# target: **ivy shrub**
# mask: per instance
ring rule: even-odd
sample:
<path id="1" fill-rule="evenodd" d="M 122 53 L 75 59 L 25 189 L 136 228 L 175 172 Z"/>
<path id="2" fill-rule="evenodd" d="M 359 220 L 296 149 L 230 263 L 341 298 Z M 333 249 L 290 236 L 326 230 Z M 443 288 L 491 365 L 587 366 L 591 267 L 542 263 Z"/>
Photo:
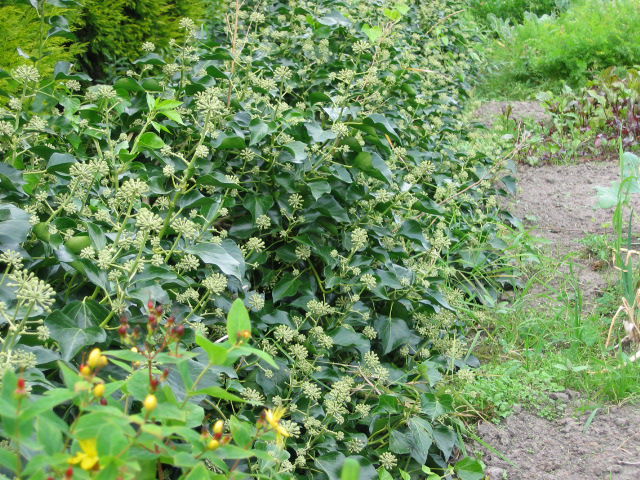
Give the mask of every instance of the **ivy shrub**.
<path id="1" fill-rule="evenodd" d="M 258 452 L 236 453 L 230 462 L 207 463 L 188 447 L 191 423 L 153 431 L 158 446 L 124 458 L 111 446 L 100 460 L 100 478 L 137 477 L 146 460 L 180 467 L 161 474 L 173 478 L 220 478 L 335 479 L 349 457 L 361 466 L 360 479 L 416 478 L 433 468 L 469 480 L 483 477 L 479 462 L 459 458 L 459 437 L 449 395 L 437 388 L 446 372 L 466 371 L 477 362 L 466 350 L 463 316 L 456 311 L 466 296 L 491 303 L 508 276 L 500 259 L 502 217 L 496 197 L 513 184 L 505 174 L 506 160 L 482 154 L 461 119 L 461 108 L 476 64 L 468 49 L 473 33 L 454 13 L 461 9 L 458 0 L 398 3 L 386 8 L 370 2 L 320 1 L 269 4 L 251 0 L 230 13 L 234 21 L 213 26 L 205 39 L 191 20 L 180 21 L 183 39 L 162 55 L 149 44 L 125 74 L 108 84 L 94 84 L 62 64 L 46 82 L 33 67 L 20 66 L 10 74 L 21 92 L 0 114 L 0 144 L 5 162 L 0 165 L 0 249 L 6 268 L 1 280 L 2 318 L 8 334 L 3 345 L 2 372 L 18 370 L 37 393 L 68 385 L 65 369 L 86 363 L 86 352 L 97 345 L 133 365 L 108 374 L 117 383 L 111 400 L 120 413 L 153 390 L 153 372 L 165 365 L 128 356 L 130 347 L 147 352 L 155 343 L 144 333 L 156 330 L 158 303 L 185 327 L 178 346 L 190 352 L 189 359 L 169 368 L 163 396 L 191 390 L 190 382 L 207 375 L 206 386 L 227 397 L 193 396 L 191 408 L 203 408 L 206 416 L 273 427 L 276 438 L 259 439 Z M 207 360 L 212 345 L 234 346 L 248 334 L 254 346 L 248 359 L 235 354 L 226 363 Z M 231 328 L 225 317 L 240 298 L 251 313 L 251 325 Z M 6 428 L 0 434 L 12 441 L 8 448 L 28 460 L 46 448 L 36 442 L 22 446 Z M 64 474 L 57 463 L 43 455 L 32 475 Z M 60 395 L 73 423 L 77 398 Z M 20 387 L 5 372 L 5 392 Z M 209 363 L 224 364 L 212 376 L 204 373 Z M 180 450 L 171 457 L 162 445 Z"/>

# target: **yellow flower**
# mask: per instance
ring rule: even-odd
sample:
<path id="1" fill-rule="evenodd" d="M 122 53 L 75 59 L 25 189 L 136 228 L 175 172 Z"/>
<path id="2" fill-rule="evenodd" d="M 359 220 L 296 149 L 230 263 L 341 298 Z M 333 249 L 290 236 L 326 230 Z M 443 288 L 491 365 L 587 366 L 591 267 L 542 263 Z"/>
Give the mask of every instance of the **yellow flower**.
<path id="1" fill-rule="evenodd" d="M 267 409 L 264 413 L 264 417 L 269 426 L 276 432 L 278 445 L 283 445 L 284 439 L 291 436 L 289 432 L 280 424 L 280 421 L 287 411 L 285 407 L 279 406 L 274 409 L 276 410 Z"/>
<path id="2" fill-rule="evenodd" d="M 97 452 L 97 442 L 95 438 L 81 440 L 79 442 L 81 450 L 78 452 L 75 457 L 69 459 L 69 463 L 74 464 L 80 464 L 80 467 L 85 470 L 99 470 L 99 458 Z"/>

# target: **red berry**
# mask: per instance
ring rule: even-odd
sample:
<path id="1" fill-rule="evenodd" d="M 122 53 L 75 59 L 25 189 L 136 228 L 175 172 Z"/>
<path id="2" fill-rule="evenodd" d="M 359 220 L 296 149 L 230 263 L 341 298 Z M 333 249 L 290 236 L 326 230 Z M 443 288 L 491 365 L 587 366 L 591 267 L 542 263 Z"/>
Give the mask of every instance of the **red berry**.
<path id="1" fill-rule="evenodd" d="M 155 302 L 153 300 L 149 300 L 147 305 L 149 310 L 155 309 L 154 308 L 155 306 Z"/>
<path id="2" fill-rule="evenodd" d="M 162 305 L 158 305 L 156 308 L 156 311 L 158 315 L 161 315 L 163 311 L 163 309 Z"/>
<path id="3" fill-rule="evenodd" d="M 170 316 L 167 320 L 167 324 L 169 325 L 173 325 L 171 324 L 175 323 L 175 316 L 171 315 L 173 316 Z"/>
<path id="4" fill-rule="evenodd" d="M 177 325 L 174 329 L 174 333 L 179 337 L 181 337 L 184 335 L 185 329 L 184 325 L 183 324 L 179 324 L 181 325 Z"/>
<path id="5" fill-rule="evenodd" d="M 159 380 L 155 377 L 151 379 L 150 382 L 151 389 L 154 391 L 156 390 L 159 384 Z"/>
<path id="6" fill-rule="evenodd" d="M 65 477 L 70 478 L 73 476 L 73 471 L 74 473 L 73 467 L 70 466 L 66 471 L 65 473 Z"/>
<path id="7" fill-rule="evenodd" d="M 128 329 L 127 325 L 124 325 L 124 324 L 120 326 L 118 330 L 119 335 L 123 337 L 127 335 L 128 331 Z"/>
<path id="8" fill-rule="evenodd" d="M 100 399 L 100 403 L 102 406 L 106 406 L 108 403 L 106 399 L 106 398 L 103 397 Z"/>
<path id="9" fill-rule="evenodd" d="M 17 388 L 20 390 L 24 390 L 26 385 L 25 379 L 21 377 L 17 379 Z"/>

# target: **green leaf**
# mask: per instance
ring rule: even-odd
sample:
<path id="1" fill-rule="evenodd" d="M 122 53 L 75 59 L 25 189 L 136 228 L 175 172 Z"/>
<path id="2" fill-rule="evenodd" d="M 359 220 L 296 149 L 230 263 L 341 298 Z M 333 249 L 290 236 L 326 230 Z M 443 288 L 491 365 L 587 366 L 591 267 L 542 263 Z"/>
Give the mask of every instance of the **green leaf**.
<path id="1" fill-rule="evenodd" d="M 211 386 L 206 388 L 195 391 L 190 393 L 190 396 L 202 395 L 206 395 L 217 398 L 229 401 L 245 403 L 246 401 L 240 397 L 233 394 L 221 387 L 215 386 Z"/>
<path id="2" fill-rule="evenodd" d="M 11 204 L 0 204 L 0 251 L 4 251 L 8 249 L 17 249 L 21 243 L 25 241 L 31 229 L 31 225 L 29 221 L 30 215 L 23 210 Z"/>
<path id="3" fill-rule="evenodd" d="M 52 154 L 47 163 L 47 172 L 61 172 L 68 173 L 71 165 L 77 162 L 77 160 L 74 156 L 67 153 L 59 153 L 57 152 Z"/>
<path id="4" fill-rule="evenodd" d="M 184 123 L 181 116 L 177 111 L 173 110 L 162 110 L 160 113 L 168 118 L 181 125 L 184 125 Z"/>
<path id="5" fill-rule="evenodd" d="M 243 150 L 246 146 L 244 138 L 239 136 L 229 136 L 222 134 L 219 138 L 220 142 L 217 147 L 220 150 Z"/>
<path id="6" fill-rule="evenodd" d="M 83 302 L 72 302 L 63 309 L 52 312 L 45 320 L 45 324 L 51 332 L 51 337 L 59 343 L 62 359 L 68 361 L 82 348 L 106 341 L 106 333 L 99 325 L 100 321 L 107 316 L 106 308 L 89 299 Z"/>
<path id="7" fill-rule="evenodd" d="M 436 395 L 432 393 L 427 393 L 422 395 L 421 400 L 421 409 L 423 413 L 430 416 L 433 421 L 438 417 L 452 411 L 452 397 L 449 395 Z"/>
<path id="8" fill-rule="evenodd" d="M 246 331 L 251 332 L 251 324 L 248 312 L 242 300 L 237 298 L 233 303 L 227 317 L 227 329 L 229 341 L 233 344 L 237 343 L 239 339 L 238 332 Z"/>
<path id="9" fill-rule="evenodd" d="M 353 160 L 353 165 L 373 177 L 390 184 L 390 179 L 393 178 L 393 175 L 384 161 L 378 154 L 364 151 L 360 151 Z"/>
<path id="10" fill-rule="evenodd" d="M 269 126 L 265 122 L 260 119 L 254 119 L 249 123 L 250 140 L 249 145 L 255 145 L 259 143 L 262 139 L 268 135 L 269 131 Z"/>
<path id="11" fill-rule="evenodd" d="M 433 439 L 436 445 L 440 450 L 444 459 L 447 460 L 451 457 L 451 454 L 456 443 L 457 439 L 456 433 L 451 429 L 447 427 L 443 426 L 439 426 L 433 429 Z"/>
<path id="12" fill-rule="evenodd" d="M 185 480 L 209 480 L 211 472 L 210 473 L 209 469 L 201 462 L 196 465 L 196 467 L 191 470 L 185 478 Z"/>
<path id="13" fill-rule="evenodd" d="M 241 356 L 255 355 L 273 367 L 279 370 L 279 367 L 271 355 L 263 351 L 249 346 L 244 345 L 235 349 Z"/>
<path id="14" fill-rule="evenodd" d="M 221 271 L 227 275 L 231 275 L 241 281 L 245 272 L 245 265 L 242 253 L 234 242 L 227 239 L 220 244 L 206 243 L 200 243 L 186 250 L 189 253 L 196 255 L 206 264 L 212 264 L 217 266 Z"/>
<path id="15" fill-rule="evenodd" d="M 479 461 L 470 457 L 466 457 L 461 460 L 455 464 L 454 469 L 460 480 L 482 480 L 484 477 L 484 469 Z"/>
<path id="16" fill-rule="evenodd" d="M 158 149 L 162 148 L 165 144 L 163 140 L 156 134 L 152 132 L 146 132 L 140 136 L 139 141 L 139 145 L 144 148 L 153 149 Z"/>
<path id="17" fill-rule="evenodd" d="M 308 183 L 308 185 L 315 200 L 317 200 L 323 195 L 331 192 L 331 187 L 328 182 L 320 180 L 321 181 L 313 181 Z"/>
<path id="18" fill-rule="evenodd" d="M 306 144 L 299 141 L 294 141 L 284 145 L 284 148 L 290 152 L 293 156 L 293 163 L 302 163 L 307 157 L 306 148 Z"/>
<path id="19" fill-rule="evenodd" d="M 346 458 L 342 467 L 341 480 L 359 480 L 360 476 L 360 465 L 356 459 L 352 458 Z"/>
<path id="20" fill-rule="evenodd" d="M 392 476 L 387 470 L 382 467 L 381 467 L 379 471 L 378 480 L 394 480 Z"/>
<path id="21" fill-rule="evenodd" d="M 364 24 L 362 28 L 362 32 L 365 33 L 371 42 L 374 43 L 382 36 L 382 28 L 379 26 L 375 26 L 373 27 L 368 24 Z"/>
<path id="22" fill-rule="evenodd" d="M 408 422 L 410 434 L 408 436 L 408 440 L 411 457 L 416 460 L 419 464 L 424 464 L 427 460 L 429 449 L 431 446 L 433 441 L 432 428 L 430 424 L 420 417 L 412 417 Z"/>
<path id="23" fill-rule="evenodd" d="M 208 356 L 209 362 L 213 365 L 224 365 L 227 358 L 228 353 L 227 349 L 221 345 L 214 343 L 204 337 L 200 335 L 196 335 L 196 342 L 200 347 L 204 349 Z"/>
<path id="24" fill-rule="evenodd" d="M 255 426 L 248 422 L 243 422 L 234 415 L 229 420 L 230 431 L 234 441 L 239 446 L 245 448 L 251 445 L 256 432 Z"/>
<path id="25" fill-rule="evenodd" d="M 282 299 L 291 296 L 295 295 L 298 291 L 301 285 L 301 281 L 296 277 L 295 277 L 290 274 L 285 274 L 275 287 L 272 292 L 272 298 L 273 302 L 277 302 Z"/>
<path id="26" fill-rule="evenodd" d="M 409 328 L 404 320 L 396 318 L 379 317 L 375 324 L 381 340 L 383 349 L 383 354 L 386 354 L 398 348 L 403 345 L 414 345 L 419 339 Z"/>

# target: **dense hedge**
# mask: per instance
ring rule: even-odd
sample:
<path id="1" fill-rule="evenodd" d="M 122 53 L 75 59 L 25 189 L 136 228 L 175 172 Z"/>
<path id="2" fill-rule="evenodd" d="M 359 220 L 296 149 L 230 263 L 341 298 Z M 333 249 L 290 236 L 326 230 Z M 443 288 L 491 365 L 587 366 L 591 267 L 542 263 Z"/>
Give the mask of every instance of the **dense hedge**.
<path id="1" fill-rule="evenodd" d="M 171 39 L 179 41 L 185 37 L 179 25 L 179 19 L 187 17 L 201 23 L 207 16 L 207 2 L 213 10 L 218 2 L 208 2 L 200 0 L 82 0 L 73 23 L 79 40 L 88 44 L 88 48 L 83 60 L 84 67 L 95 75 L 103 75 L 105 69 L 112 68 L 114 63 L 125 64 L 139 55 L 141 47 L 145 42 L 152 42 L 159 48 L 167 48 Z"/>
<path id="2" fill-rule="evenodd" d="M 29 67 L 11 73 L 23 94 L 0 113 L 0 145 L 6 162 L 1 165 L 0 246 L 7 269 L 1 283 L 4 309 L 18 327 L 10 330 L 3 349 L 21 354 L 1 356 L 3 371 L 22 367 L 25 379 L 46 390 L 68 385 L 53 398 L 75 401 L 88 433 L 69 428 L 63 435 L 84 445 L 75 458 L 94 468 L 96 458 L 105 472 L 162 471 L 162 464 L 172 465 L 171 478 L 207 478 L 203 459 L 225 479 L 230 469 L 257 478 L 336 479 L 346 456 L 353 456 L 361 466 L 361 479 L 424 475 L 427 466 L 442 469 L 459 458 L 459 439 L 451 413 L 451 397 L 437 389 L 443 374 L 467 370 L 477 362 L 467 351 L 461 307 L 465 296 L 491 303 L 502 281 L 499 196 L 506 161 L 479 153 L 460 113 L 477 61 L 468 50 L 475 33 L 459 20 L 459 0 L 416 1 L 384 7 L 368 1 L 295 1 L 275 3 L 245 2 L 235 22 L 213 24 L 211 38 L 201 39 L 193 22 L 181 20 L 182 38 L 163 56 L 148 45 L 125 75 L 108 84 L 83 86 L 87 78 L 59 68 L 55 82 L 44 81 Z M 237 449 L 205 447 L 193 435 L 193 427 L 216 417 L 228 419 Z M 82 381 L 66 371 L 84 362 L 79 374 L 93 381 L 103 358 L 91 347 L 110 348 L 107 386 L 83 404 Z M 66 463 L 67 442 L 41 450 L 38 461 L 59 474 Z M 456 466 L 462 478 L 480 478 L 479 464 L 466 460 Z M 97 428 L 94 419 L 105 417 L 95 399 L 106 394 L 110 428 Z M 140 356 L 168 343 L 177 350 L 139 363 Z M 258 436 L 266 422 L 276 428 L 278 441 Z M 168 310 L 173 316 L 163 338 L 156 333 Z M 280 408 L 259 416 L 259 405 L 287 408 L 288 419 Z M 144 435 L 131 434 L 131 422 L 150 428 Z M 50 425 L 45 420 L 36 427 L 39 439 Z M 192 394 L 194 383 L 214 397 Z M 194 332 L 218 342 L 217 346 L 200 338 L 196 348 Z M 251 314 L 242 313 L 235 298 L 241 298 Z M 22 388 L 14 376 L 7 393 Z M 263 352 L 243 346 L 250 338 Z M 157 425 L 147 423 L 158 407 Z"/>
<path id="3" fill-rule="evenodd" d="M 75 55 L 81 54 L 84 50 L 84 46 L 80 43 L 76 43 L 72 46 L 69 45 L 69 39 L 62 36 L 48 36 L 55 26 L 48 23 L 41 23 L 38 11 L 29 4 L 20 4 L 16 2 L 0 5 L 0 36 L 3 40 L 0 44 L 0 68 L 10 70 L 29 61 L 25 56 L 34 57 L 38 62 L 38 67 L 43 74 L 51 73 L 55 64 L 60 60 L 72 61 Z M 44 13 L 45 17 L 56 17 L 59 21 L 68 22 L 64 20 L 59 20 L 61 14 L 69 13 L 67 9 L 44 4 L 45 8 Z"/>

